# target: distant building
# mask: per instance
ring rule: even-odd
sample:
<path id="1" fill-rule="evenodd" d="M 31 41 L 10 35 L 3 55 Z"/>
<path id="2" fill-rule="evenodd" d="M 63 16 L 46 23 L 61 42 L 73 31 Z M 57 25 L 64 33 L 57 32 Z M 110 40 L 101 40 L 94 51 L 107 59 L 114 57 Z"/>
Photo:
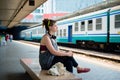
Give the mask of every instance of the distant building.
<path id="1" fill-rule="evenodd" d="M 66 0 L 47 0 L 46 2 L 35 10 L 24 19 L 23 18 L 22 22 L 41 22 L 43 18 L 53 18 L 61 16 L 63 16 L 74 11 L 82 9 L 89 6 L 97 3 L 102 1 L 104 0 L 68 0 L 70 1 Z"/>

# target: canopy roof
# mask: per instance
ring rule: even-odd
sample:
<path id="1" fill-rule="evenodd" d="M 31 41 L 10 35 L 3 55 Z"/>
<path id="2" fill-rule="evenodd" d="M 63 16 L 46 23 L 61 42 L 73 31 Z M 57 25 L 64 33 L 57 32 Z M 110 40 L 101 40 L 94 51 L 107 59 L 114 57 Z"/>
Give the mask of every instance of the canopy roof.
<path id="1" fill-rule="evenodd" d="M 0 26 L 5 26 L 3 27 L 11 28 L 17 25 L 17 23 L 18 25 L 20 21 L 24 18 L 30 13 L 35 10 L 35 9 L 41 5 L 46 1 L 48 0 L 0 0 Z M 29 1 L 34 1 L 35 5 L 34 6 L 30 6 L 29 3 Z"/>

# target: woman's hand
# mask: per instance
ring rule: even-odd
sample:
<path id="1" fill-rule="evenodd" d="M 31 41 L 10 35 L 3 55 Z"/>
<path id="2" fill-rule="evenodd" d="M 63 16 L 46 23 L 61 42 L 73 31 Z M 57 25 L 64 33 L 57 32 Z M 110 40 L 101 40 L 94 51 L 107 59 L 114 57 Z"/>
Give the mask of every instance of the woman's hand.
<path id="1" fill-rule="evenodd" d="M 68 51 L 67 54 L 67 56 L 72 57 L 73 56 L 73 52 L 72 51 Z"/>

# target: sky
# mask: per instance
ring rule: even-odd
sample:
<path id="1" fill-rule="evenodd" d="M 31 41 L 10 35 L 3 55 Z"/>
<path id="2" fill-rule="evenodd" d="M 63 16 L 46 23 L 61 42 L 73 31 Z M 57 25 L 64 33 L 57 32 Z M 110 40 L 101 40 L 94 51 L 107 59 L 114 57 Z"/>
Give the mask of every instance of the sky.
<path id="1" fill-rule="evenodd" d="M 63 11 L 71 12 L 82 9 L 89 6 L 94 4 L 97 3 L 104 1 L 102 0 L 55 0 L 56 2 L 56 12 L 65 12 Z"/>

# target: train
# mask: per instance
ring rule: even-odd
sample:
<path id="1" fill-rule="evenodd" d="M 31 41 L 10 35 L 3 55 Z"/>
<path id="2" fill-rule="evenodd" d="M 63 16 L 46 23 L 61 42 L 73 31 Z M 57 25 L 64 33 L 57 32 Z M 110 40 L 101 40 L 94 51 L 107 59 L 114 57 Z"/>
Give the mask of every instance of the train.
<path id="1" fill-rule="evenodd" d="M 67 15 L 63 17 L 58 18 L 56 19 L 58 28 L 58 30 L 55 34 L 57 37 L 56 41 L 59 43 L 67 45 L 70 44 L 74 44 L 78 47 L 85 48 L 89 48 L 105 50 L 110 51 L 116 50 L 120 50 L 120 5 L 116 5 L 118 6 L 114 6 L 103 9 L 98 10 L 100 9 L 92 8 L 97 10 L 92 11 L 88 11 L 88 8 L 85 12 L 85 10 L 78 11 L 73 13 L 74 14 Z M 39 25 L 39 26 L 25 30 L 21 31 L 21 38 L 25 40 L 30 40 L 39 41 L 46 32 L 42 25 Z M 89 9 L 91 10 L 91 8 Z M 86 12 L 87 10 L 88 12 Z"/>

